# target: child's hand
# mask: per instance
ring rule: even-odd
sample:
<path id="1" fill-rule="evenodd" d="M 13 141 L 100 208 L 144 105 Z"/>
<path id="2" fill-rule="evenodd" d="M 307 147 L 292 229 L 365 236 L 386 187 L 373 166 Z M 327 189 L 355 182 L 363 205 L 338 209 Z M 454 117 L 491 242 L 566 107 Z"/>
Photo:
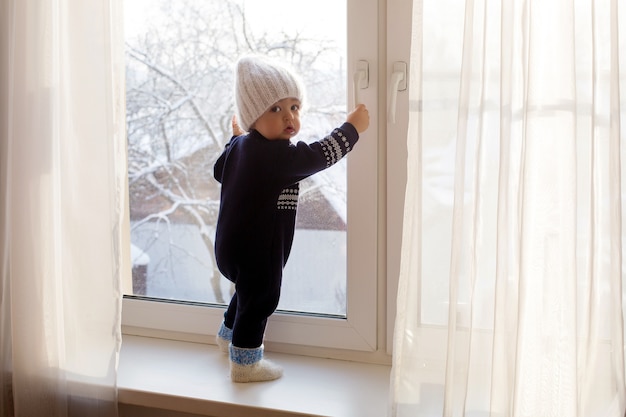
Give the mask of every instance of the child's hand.
<path id="1" fill-rule="evenodd" d="M 364 104 L 359 104 L 352 112 L 348 114 L 347 118 L 347 122 L 352 124 L 355 128 L 359 134 L 365 131 L 369 126 L 369 112 Z"/>
<path id="2" fill-rule="evenodd" d="M 236 116 L 234 116 L 233 115 L 231 125 L 232 123 L 233 136 L 239 136 L 245 134 L 246 132 L 241 129 L 237 122 Z"/>

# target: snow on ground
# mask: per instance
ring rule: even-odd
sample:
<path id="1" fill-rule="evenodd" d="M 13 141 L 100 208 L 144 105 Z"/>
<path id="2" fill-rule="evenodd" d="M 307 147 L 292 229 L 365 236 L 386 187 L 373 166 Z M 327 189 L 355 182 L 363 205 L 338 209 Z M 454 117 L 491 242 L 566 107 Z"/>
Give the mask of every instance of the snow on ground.
<path id="1" fill-rule="evenodd" d="M 221 277 L 218 289 L 214 290 L 210 282 L 213 274 L 213 260 L 199 234 L 196 226 L 183 224 L 159 224 L 152 223 L 142 225 L 133 231 L 131 238 L 133 245 L 141 248 L 150 261 L 147 269 L 146 296 L 170 299 L 211 303 L 216 303 L 220 295 L 224 300 L 229 300 L 231 289 L 230 282 Z M 341 231 L 297 230 L 291 255 L 284 273 L 282 294 L 279 309 L 322 314 L 345 315 L 346 311 L 345 299 L 346 279 L 346 233 Z"/>

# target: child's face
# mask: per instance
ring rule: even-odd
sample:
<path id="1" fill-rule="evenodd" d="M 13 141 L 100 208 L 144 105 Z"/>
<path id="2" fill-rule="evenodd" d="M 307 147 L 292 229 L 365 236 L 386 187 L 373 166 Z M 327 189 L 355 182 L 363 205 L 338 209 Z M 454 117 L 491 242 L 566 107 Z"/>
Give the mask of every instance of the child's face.
<path id="1" fill-rule="evenodd" d="M 301 104 L 299 100 L 295 98 L 285 98 L 272 105 L 268 110 L 264 112 L 254 124 L 253 128 L 256 130 L 268 140 L 288 140 L 299 132 L 300 128 L 300 108 Z"/>

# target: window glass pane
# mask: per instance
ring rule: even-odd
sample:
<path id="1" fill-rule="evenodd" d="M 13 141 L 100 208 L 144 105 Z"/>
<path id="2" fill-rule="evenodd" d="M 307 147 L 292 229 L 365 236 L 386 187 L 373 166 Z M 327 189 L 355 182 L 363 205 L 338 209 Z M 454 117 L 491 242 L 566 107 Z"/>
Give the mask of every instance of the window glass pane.
<path id="1" fill-rule="evenodd" d="M 228 302 L 233 289 L 214 266 L 213 244 L 219 201 L 219 185 L 213 178 L 213 164 L 231 135 L 230 120 L 235 111 L 233 100 L 233 68 L 239 56 L 249 53 L 259 53 L 283 60 L 296 68 L 305 80 L 307 94 L 301 131 L 295 139 L 309 142 L 321 138 L 346 119 L 346 3 L 335 0 L 296 3 L 284 0 L 259 1 L 189 0 L 125 0 L 126 75 L 129 182 L 134 295 L 185 301 L 223 304 Z M 346 165 L 344 161 L 302 182 L 296 233 L 292 252 L 284 274 L 280 309 L 309 313 L 346 316 Z"/>

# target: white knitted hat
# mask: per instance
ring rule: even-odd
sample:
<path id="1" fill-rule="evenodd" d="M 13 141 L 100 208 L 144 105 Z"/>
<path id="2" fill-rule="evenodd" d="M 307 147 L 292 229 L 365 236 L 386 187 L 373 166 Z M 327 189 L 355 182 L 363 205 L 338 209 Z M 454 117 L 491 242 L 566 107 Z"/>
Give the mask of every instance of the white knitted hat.
<path id="1" fill-rule="evenodd" d="M 240 59 L 237 63 L 235 81 L 235 96 L 238 113 L 239 124 L 243 130 L 248 131 L 257 119 L 273 104 L 283 99 L 292 97 L 304 102 L 304 87 L 298 76 L 288 69 L 263 57 L 253 56 L 248 56 Z"/>

